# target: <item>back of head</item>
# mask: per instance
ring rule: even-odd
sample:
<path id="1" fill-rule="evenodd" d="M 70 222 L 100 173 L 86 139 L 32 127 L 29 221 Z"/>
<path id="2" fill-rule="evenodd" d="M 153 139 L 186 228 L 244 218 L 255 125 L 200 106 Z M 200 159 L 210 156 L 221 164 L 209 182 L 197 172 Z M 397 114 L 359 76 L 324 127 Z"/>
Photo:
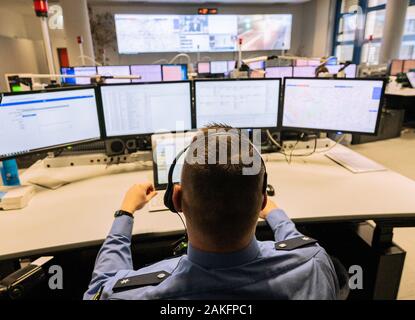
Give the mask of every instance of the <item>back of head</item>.
<path id="1" fill-rule="evenodd" d="M 183 167 L 181 180 L 183 196 L 182 203 L 183 210 L 189 223 L 207 238 L 219 245 L 237 241 L 246 236 L 247 232 L 252 232 L 256 224 L 263 200 L 264 169 L 260 154 L 254 150 L 247 137 L 238 130 L 225 126 L 212 125 L 199 132 L 187 154 Z M 249 170 L 256 166 L 257 170 Z"/>

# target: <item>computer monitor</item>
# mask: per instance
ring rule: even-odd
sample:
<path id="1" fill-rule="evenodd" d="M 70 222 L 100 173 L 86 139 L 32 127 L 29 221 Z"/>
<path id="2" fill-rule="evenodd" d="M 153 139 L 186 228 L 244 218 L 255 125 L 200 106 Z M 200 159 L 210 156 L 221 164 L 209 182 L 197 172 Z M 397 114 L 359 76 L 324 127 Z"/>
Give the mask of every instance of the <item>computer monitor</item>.
<path id="1" fill-rule="evenodd" d="M 0 159 L 4 159 L 39 151 L 56 149 L 68 145 L 97 140 L 101 137 L 96 99 L 95 88 L 90 88 L 63 89 L 50 91 L 14 93 L 7 93 L 3 95 L 0 104 Z"/>
<path id="2" fill-rule="evenodd" d="M 280 78 L 293 77 L 293 68 L 291 67 L 268 67 L 265 69 L 266 73 L 266 78 Z"/>
<path id="3" fill-rule="evenodd" d="M 403 64 L 403 72 L 406 73 L 410 72 L 411 71 L 415 70 L 415 60 L 405 60 Z"/>
<path id="4" fill-rule="evenodd" d="M 79 85 L 90 85 L 92 82 L 90 76 L 95 76 L 97 73 L 97 68 L 94 66 L 90 67 L 75 67 L 61 68 L 61 74 L 63 75 L 84 76 L 89 76 L 87 77 L 62 78 L 62 82 L 66 84 Z"/>
<path id="5" fill-rule="evenodd" d="M 346 78 L 356 78 L 357 72 L 357 65 L 355 64 L 350 64 L 345 70 Z"/>
<path id="6" fill-rule="evenodd" d="M 66 75 L 75 76 L 75 71 L 73 67 L 60 67 L 61 75 Z M 76 78 L 75 78 L 69 77 L 71 78 L 62 78 L 61 82 L 65 84 L 74 85 L 76 85 Z"/>
<path id="7" fill-rule="evenodd" d="M 298 59 L 296 60 L 295 61 L 295 66 L 298 67 L 302 67 L 309 66 L 308 61 L 309 60 L 303 59 Z"/>
<path id="8" fill-rule="evenodd" d="M 176 81 L 187 80 L 187 72 L 188 74 L 187 65 L 185 64 L 180 64 L 176 65 L 162 65 L 162 75 L 163 81 Z"/>
<path id="9" fill-rule="evenodd" d="M 235 60 L 232 60 L 228 61 L 228 72 L 229 72 L 233 71 L 236 67 L 236 62 Z"/>
<path id="10" fill-rule="evenodd" d="M 285 129 L 325 131 L 330 132 L 343 132 L 367 134 L 376 134 L 381 114 L 381 103 L 386 83 L 382 80 L 358 79 L 330 79 L 320 78 L 310 79 L 302 78 L 304 79 L 285 78 L 284 100 L 282 122 L 282 127 Z"/>
<path id="11" fill-rule="evenodd" d="M 210 66 L 211 64 L 211 73 L 214 74 L 224 74 L 228 72 L 229 72 L 229 68 L 228 61 L 211 61 Z"/>
<path id="12" fill-rule="evenodd" d="M 102 76 L 129 76 L 131 75 L 129 66 L 98 66 L 97 69 L 98 74 Z M 131 79 L 108 79 L 104 81 L 108 84 L 119 83 L 131 83 Z"/>
<path id="13" fill-rule="evenodd" d="M 162 80 L 162 76 L 161 65 L 131 65 L 131 75 L 141 76 L 141 79 L 135 79 L 131 81 L 135 83 L 138 82 L 161 82 Z"/>
<path id="14" fill-rule="evenodd" d="M 303 67 L 294 67 L 293 70 L 293 77 L 307 77 L 312 78 L 316 77 L 315 70 L 316 72 L 316 67 L 305 66 Z"/>
<path id="15" fill-rule="evenodd" d="M 242 79 L 238 80 L 232 79 L 227 80 L 201 80 L 195 81 L 196 128 L 202 128 L 211 123 L 221 123 L 229 125 L 236 128 L 265 128 L 276 127 L 278 119 L 279 100 L 281 79 Z"/>
<path id="16" fill-rule="evenodd" d="M 347 79 L 348 78 L 354 78 L 356 77 L 357 67 L 356 65 L 352 64 L 348 66 L 347 66 L 345 70 L 344 71 Z M 341 69 L 345 66 L 341 65 L 326 65 L 326 67 L 329 71 L 329 73 L 333 75 L 337 75 L 340 70 Z"/>
<path id="17" fill-rule="evenodd" d="M 110 137 L 140 135 L 149 134 L 160 132 L 165 132 L 189 130 L 192 128 L 191 117 L 191 85 L 189 81 L 182 82 L 160 83 L 134 84 L 126 85 L 104 85 L 100 87 L 101 98 L 105 122 L 105 136 Z"/>
<path id="18" fill-rule="evenodd" d="M 338 58 L 336 57 L 330 57 L 328 60 L 327 58 L 326 65 L 337 65 L 338 63 Z"/>
<path id="19" fill-rule="evenodd" d="M 390 71 L 390 75 L 393 76 L 397 76 L 398 74 L 403 72 L 403 67 L 404 61 L 402 60 L 393 60 L 391 64 Z"/>
<path id="20" fill-rule="evenodd" d="M 258 62 L 253 62 L 248 64 L 249 68 L 252 70 L 264 70 L 265 68 L 265 61 L 256 61 Z"/>
<path id="21" fill-rule="evenodd" d="M 408 72 L 407 75 L 409 81 L 413 89 L 414 88 L 415 90 L 415 72 Z"/>
<path id="22" fill-rule="evenodd" d="M 171 164 L 180 152 L 186 147 L 191 144 L 196 132 L 188 132 L 184 133 L 179 133 L 157 134 L 152 135 L 151 139 L 152 141 L 153 163 L 154 186 L 158 190 L 163 189 L 167 186 L 168 180 L 168 174 Z M 182 168 L 184 161 L 184 155 L 176 164 L 173 174 L 173 183 L 179 183 L 180 181 Z"/>
<path id="23" fill-rule="evenodd" d="M 75 67 L 74 69 L 75 75 L 80 76 L 95 76 L 97 73 L 97 68 L 94 66 L 90 66 L 92 67 Z M 79 85 L 90 85 L 92 81 L 91 82 L 91 78 L 79 77 L 81 78 L 76 78 L 76 84 Z"/>
<path id="24" fill-rule="evenodd" d="M 198 74 L 209 74 L 210 72 L 210 62 L 198 62 L 197 66 Z"/>
<path id="25" fill-rule="evenodd" d="M 308 66 L 311 66 L 318 67 L 321 63 L 322 62 L 318 59 L 314 59 L 312 60 L 308 60 Z"/>

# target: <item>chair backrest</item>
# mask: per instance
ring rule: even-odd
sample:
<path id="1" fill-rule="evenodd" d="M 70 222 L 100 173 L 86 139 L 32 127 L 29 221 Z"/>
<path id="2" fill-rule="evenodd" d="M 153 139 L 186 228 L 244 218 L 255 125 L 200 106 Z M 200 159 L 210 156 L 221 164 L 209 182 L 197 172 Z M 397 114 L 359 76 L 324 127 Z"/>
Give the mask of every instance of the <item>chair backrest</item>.
<path id="1" fill-rule="evenodd" d="M 346 300 L 348 297 L 350 293 L 349 280 L 349 274 L 343 264 L 335 257 L 331 256 L 331 259 L 333 263 L 338 280 L 339 286 L 339 294 L 338 299 L 341 300 Z"/>

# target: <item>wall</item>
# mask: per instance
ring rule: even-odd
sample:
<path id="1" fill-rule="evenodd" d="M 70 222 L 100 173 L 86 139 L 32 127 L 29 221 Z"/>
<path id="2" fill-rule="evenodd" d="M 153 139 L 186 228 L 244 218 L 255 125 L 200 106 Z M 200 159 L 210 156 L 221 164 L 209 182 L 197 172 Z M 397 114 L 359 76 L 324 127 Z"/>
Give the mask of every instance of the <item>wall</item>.
<path id="1" fill-rule="evenodd" d="M 290 54 L 306 56 L 316 56 L 324 55 L 327 51 L 327 39 L 328 25 L 331 3 L 335 0 L 313 0 L 308 3 L 288 5 L 284 4 L 264 5 L 245 5 L 241 6 L 229 5 L 218 5 L 220 13 L 227 14 L 276 14 L 288 13 L 293 15 L 293 19 L 292 40 Z M 119 13 L 145 13 L 152 14 L 156 13 L 167 14 L 194 14 L 201 5 L 165 4 L 158 4 L 122 3 L 103 4 L 99 2 L 89 1 L 93 14 L 98 14 L 109 12 L 112 14 Z M 118 65 L 129 64 L 150 63 L 162 59 L 170 60 L 176 53 L 141 54 L 137 55 L 120 55 L 115 51 L 108 49 L 106 53 L 109 58 L 109 63 Z M 208 56 L 215 60 L 230 59 L 235 59 L 235 53 L 202 53 L 201 57 Z M 271 52 L 244 52 L 244 58 L 266 54 Z M 196 60 L 196 54 L 190 54 L 192 61 Z M 108 45 L 117 48 L 117 43 Z M 278 54 L 281 52 L 273 52 Z"/>
<path id="2" fill-rule="evenodd" d="M 47 63 L 42 38 L 40 23 L 38 18 L 34 14 L 24 14 L 8 9 L 1 8 L 0 4 L 0 91 L 7 91 L 7 86 L 4 73 L 48 73 Z M 66 47 L 66 36 L 64 30 L 50 30 L 50 36 L 52 44 L 56 69 L 59 64 L 57 56 L 57 47 Z"/>

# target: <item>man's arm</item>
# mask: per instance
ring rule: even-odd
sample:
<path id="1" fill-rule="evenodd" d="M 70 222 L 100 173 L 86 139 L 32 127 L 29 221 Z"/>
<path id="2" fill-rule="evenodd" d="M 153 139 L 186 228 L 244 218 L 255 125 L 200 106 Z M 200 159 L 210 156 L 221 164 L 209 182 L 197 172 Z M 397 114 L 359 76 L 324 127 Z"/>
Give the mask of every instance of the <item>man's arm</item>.
<path id="1" fill-rule="evenodd" d="M 296 229 L 295 225 L 288 217 L 282 209 L 279 209 L 277 205 L 271 200 L 267 198 L 267 203 L 265 208 L 260 212 L 260 217 L 266 220 L 269 225 L 274 233 L 274 237 L 276 242 L 284 241 L 285 240 L 302 236 L 302 234 Z"/>
<path id="2" fill-rule="evenodd" d="M 133 268 L 131 253 L 131 240 L 133 224 L 133 218 L 129 216 L 125 215 L 116 218 L 112 226 L 111 230 L 99 252 L 96 260 L 92 278 L 87 291 L 84 295 L 84 299 L 90 299 L 99 292 L 102 286 L 120 270 L 132 270 Z M 124 199 L 121 210 L 126 212 L 132 214 L 141 208 L 156 195 L 154 188 L 151 184 L 145 184 L 143 185 L 136 185 L 129 190 Z"/>

